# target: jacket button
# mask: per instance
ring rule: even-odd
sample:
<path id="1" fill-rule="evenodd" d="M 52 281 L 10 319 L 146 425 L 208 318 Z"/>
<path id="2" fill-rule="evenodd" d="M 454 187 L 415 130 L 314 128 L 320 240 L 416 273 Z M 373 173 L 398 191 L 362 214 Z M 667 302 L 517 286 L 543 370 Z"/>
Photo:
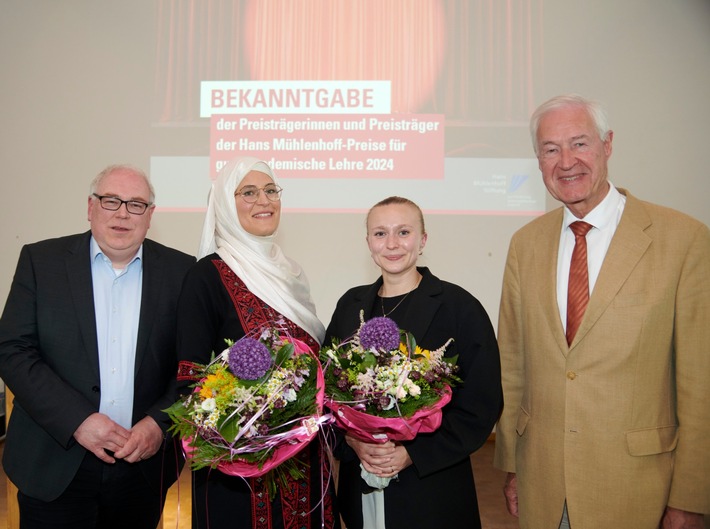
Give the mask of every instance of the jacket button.
<path id="1" fill-rule="evenodd" d="M 98 386 L 93 386 L 91 389 L 93 392 L 98 393 L 100 392 L 100 390 Z"/>
<path id="2" fill-rule="evenodd" d="M 568 371 L 566 375 L 569 380 L 574 380 L 576 377 L 577 376 L 575 372 L 571 371 Z"/>

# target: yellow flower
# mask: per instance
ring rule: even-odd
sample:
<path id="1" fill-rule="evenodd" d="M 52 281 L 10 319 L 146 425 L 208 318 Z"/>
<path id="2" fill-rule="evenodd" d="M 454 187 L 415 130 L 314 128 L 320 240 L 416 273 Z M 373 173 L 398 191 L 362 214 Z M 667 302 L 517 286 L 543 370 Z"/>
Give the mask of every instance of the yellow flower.
<path id="1" fill-rule="evenodd" d="M 200 389 L 199 394 L 202 399 L 212 398 L 214 395 L 213 388 L 217 379 L 217 375 L 212 374 L 207 376 L 204 380 L 201 388 Z"/>
<path id="2" fill-rule="evenodd" d="M 431 360 L 431 351 L 424 349 L 417 345 L 416 344 L 414 353 L 412 356 L 416 357 L 417 355 L 421 355 L 427 360 Z M 405 355 L 409 355 L 409 352 L 405 343 L 400 343 L 399 351 Z"/>
<path id="3" fill-rule="evenodd" d="M 203 381 L 202 386 L 199 392 L 200 397 L 204 399 L 216 397 L 221 393 L 229 390 L 232 386 L 232 382 L 233 376 L 222 369 L 212 374 L 209 374 Z"/>
<path id="4" fill-rule="evenodd" d="M 429 350 L 423 349 L 418 346 L 416 346 L 415 355 L 421 355 L 423 356 L 428 360 L 432 359 L 430 358 L 431 353 Z"/>

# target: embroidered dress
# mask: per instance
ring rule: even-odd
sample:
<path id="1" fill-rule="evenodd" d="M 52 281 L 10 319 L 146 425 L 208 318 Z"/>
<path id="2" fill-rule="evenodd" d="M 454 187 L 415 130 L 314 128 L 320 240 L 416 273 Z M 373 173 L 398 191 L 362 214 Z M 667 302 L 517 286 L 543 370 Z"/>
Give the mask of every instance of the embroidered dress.
<path id="1" fill-rule="evenodd" d="M 302 480 L 289 479 L 287 486 L 280 486 L 275 499 L 270 502 L 263 478 L 244 479 L 225 475 L 217 470 L 205 469 L 193 472 L 193 505 L 192 528 L 278 529 L 339 528 L 339 520 L 333 514 L 332 485 L 329 481 L 329 466 L 317 439 L 295 457 L 306 478 Z M 185 389 L 192 381 L 190 374 L 190 363 L 207 363 L 213 351 L 219 354 L 226 346 L 224 338 L 237 340 L 249 332 L 269 325 L 278 320 L 284 320 L 291 335 L 305 342 L 317 352 L 319 346 L 315 339 L 295 324 L 274 310 L 248 290 L 242 281 L 215 253 L 199 261 L 189 274 L 183 287 L 178 310 L 178 353 L 181 363 L 179 385 Z"/>

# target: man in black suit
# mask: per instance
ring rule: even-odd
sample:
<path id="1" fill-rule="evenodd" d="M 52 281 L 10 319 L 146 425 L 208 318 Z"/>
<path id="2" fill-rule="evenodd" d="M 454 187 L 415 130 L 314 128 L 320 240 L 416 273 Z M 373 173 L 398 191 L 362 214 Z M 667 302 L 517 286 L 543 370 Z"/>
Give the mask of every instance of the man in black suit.
<path id="1" fill-rule="evenodd" d="M 182 463 L 173 439 L 165 434 L 170 422 L 162 411 L 175 401 L 176 340 L 175 308 L 183 277 L 195 258 L 145 238 L 154 209 L 154 191 L 145 173 L 130 166 L 109 166 L 93 180 L 88 201 L 90 232 L 24 245 L 0 323 L 0 375 L 15 395 L 14 407 L 7 433 L 3 462 L 6 473 L 17 487 L 22 529 L 57 528 L 154 528 L 158 524 L 168 487 L 176 480 Z"/>

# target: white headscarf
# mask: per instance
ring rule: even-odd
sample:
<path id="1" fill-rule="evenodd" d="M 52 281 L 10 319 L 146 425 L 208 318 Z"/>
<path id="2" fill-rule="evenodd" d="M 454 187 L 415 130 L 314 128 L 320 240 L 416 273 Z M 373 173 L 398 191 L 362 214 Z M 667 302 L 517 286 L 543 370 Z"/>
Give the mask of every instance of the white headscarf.
<path id="1" fill-rule="evenodd" d="M 309 283 L 301 267 L 294 261 L 284 255 L 281 249 L 274 241 L 275 233 L 269 236 L 255 236 L 244 230 L 237 216 L 234 193 L 242 179 L 252 170 L 264 173 L 277 183 L 271 168 L 264 162 L 252 157 L 244 157 L 233 160 L 222 169 L 213 185 L 208 198 L 208 206 L 198 254 L 198 259 L 216 252 L 244 283 L 250 291 L 276 310 L 304 329 L 321 344 L 326 331 L 316 315 L 315 306 L 310 295 Z"/>

